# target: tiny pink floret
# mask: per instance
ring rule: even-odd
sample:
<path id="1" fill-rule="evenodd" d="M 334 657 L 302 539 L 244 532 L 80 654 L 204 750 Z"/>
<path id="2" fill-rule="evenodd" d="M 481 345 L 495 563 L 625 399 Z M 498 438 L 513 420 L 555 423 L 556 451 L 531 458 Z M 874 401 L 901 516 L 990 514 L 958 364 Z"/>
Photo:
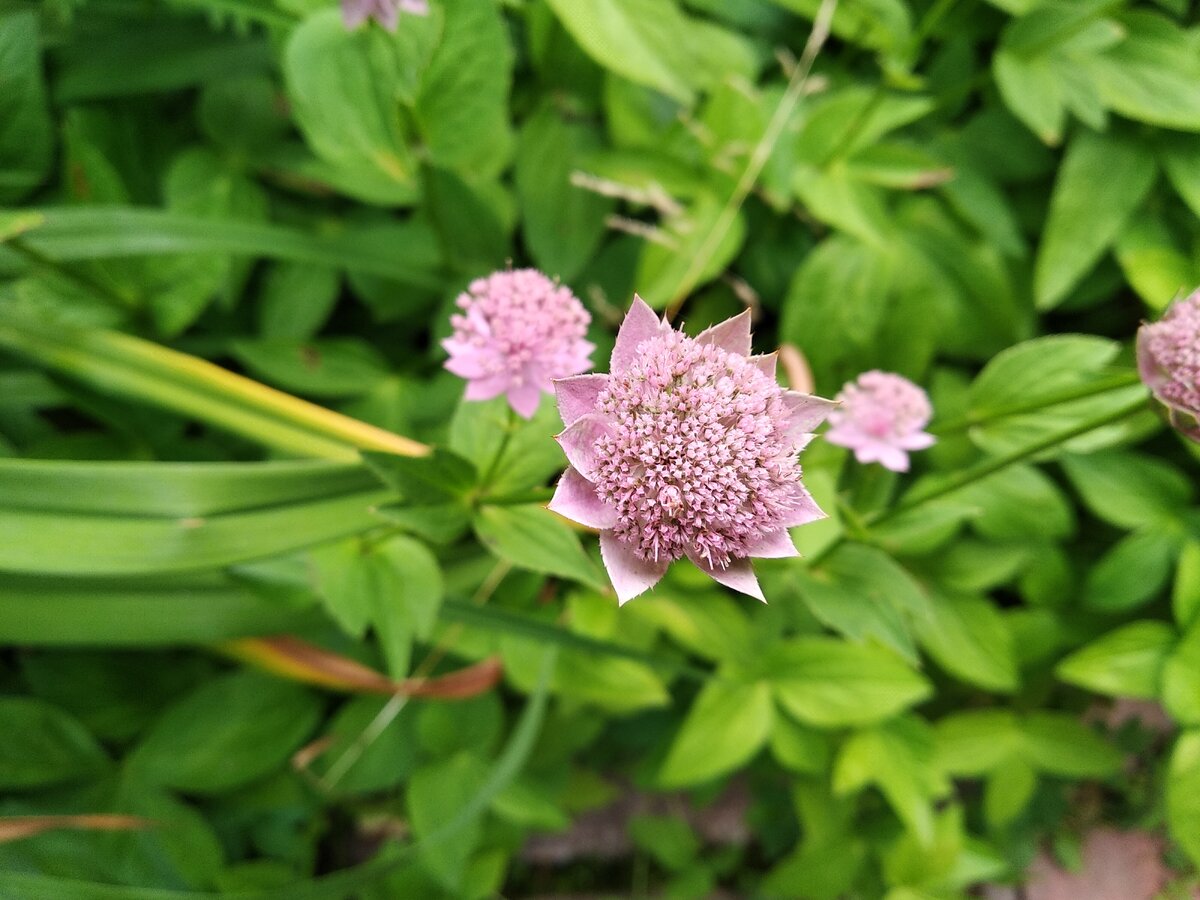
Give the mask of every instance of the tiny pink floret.
<path id="1" fill-rule="evenodd" d="M 903 472 L 909 469 L 908 451 L 924 450 L 935 443 L 935 438 L 922 430 L 931 419 L 933 410 L 927 395 L 920 387 L 899 375 L 875 370 L 864 373 L 855 381 L 844 386 L 836 399 L 841 405 L 829 415 L 830 430 L 823 436 L 831 443 L 851 449 L 860 463 L 879 463 L 892 471 Z"/>
<path id="2" fill-rule="evenodd" d="M 750 357 L 749 313 L 744 313 L 691 338 L 661 320 L 637 297 L 618 334 L 608 375 L 584 375 L 555 382 L 559 406 L 566 428 L 558 438 L 570 463 L 549 508 L 584 524 L 601 529 L 601 554 L 621 604 L 657 584 L 672 561 L 686 557 L 718 582 L 763 600 L 750 558 L 798 555 L 786 529 L 824 517 L 803 485 L 797 455 L 833 405 L 829 401 L 783 390 L 774 379 L 774 357 Z"/>
<path id="3" fill-rule="evenodd" d="M 533 269 L 493 273 L 490 277 L 475 280 L 455 301 L 462 312 L 451 317 L 454 334 L 441 343 L 451 356 L 444 367 L 468 381 L 466 400 L 481 401 L 505 394 L 511 407 L 524 418 L 532 417 L 544 392 L 553 392 L 553 380 L 584 372 L 591 367 L 590 355 L 595 346 L 584 338 L 591 316 L 570 290 Z"/>
<path id="4" fill-rule="evenodd" d="M 1159 322 L 1143 324 L 1137 335 L 1137 357 L 1139 372 L 1143 381 L 1151 390 L 1156 398 L 1169 409 L 1172 425 L 1193 441 L 1200 441 L 1200 290 L 1185 299 L 1173 304 Z"/>

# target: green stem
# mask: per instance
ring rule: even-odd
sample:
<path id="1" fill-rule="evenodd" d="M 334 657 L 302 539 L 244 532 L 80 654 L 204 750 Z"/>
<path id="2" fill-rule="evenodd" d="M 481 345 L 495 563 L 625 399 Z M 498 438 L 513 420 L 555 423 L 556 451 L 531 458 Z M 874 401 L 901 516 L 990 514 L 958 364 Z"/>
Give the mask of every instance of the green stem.
<path id="1" fill-rule="evenodd" d="M 1134 401 L 1126 404 L 1114 411 L 1098 418 L 1090 420 L 1016 451 L 985 460 L 940 483 L 937 487 L 916 493 L 911 492 L 898 504 L 889 511 L 864 517 L 868 524 L 877 525 L 901 513 L 909 511 L 919 506 L 952 493 L 1010 466 L 1033 457 L 1060 444 L 1095 430 L 1120 421 L 1144 409 L 1146 405 L 1146 396 L 1140 396 Z"/>
<path id="2" fill-rule="evenodd" d="M 1013 404 L 987 411 L 981 415 L 970 414 L 942 423 L 936 423 L 929 430 L 932 434 L 947 435 L 999 419 L 1037 411 L 1071 401 L 1087 398 L 1137 384 L 1140 379 L 1136 372 L 1128 371 L 1110 377 L 1072 386 L 1029 402 Z"/>
<path id="3" fill-rule="evenodd" d="M 500 445 L 490 463 L 486 472 L 480 482 L 481 489 L 486 492 L 496 474 L 497 470 L 510 442 L 513 433 L 517 425 L 515 412 L 512 407 L 508 406 L 506 411 L 507 415 L 505 430 Z M 489 503 L 494 502 L 489 499 Z"/>

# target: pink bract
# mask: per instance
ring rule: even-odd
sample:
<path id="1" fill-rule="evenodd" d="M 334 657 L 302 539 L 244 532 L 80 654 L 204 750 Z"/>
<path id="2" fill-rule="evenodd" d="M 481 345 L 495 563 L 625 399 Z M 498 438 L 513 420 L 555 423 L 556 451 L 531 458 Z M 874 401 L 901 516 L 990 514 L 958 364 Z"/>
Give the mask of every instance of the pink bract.
<path id="1" fill-rule="evenodd" d="M 570 461 L 549 508 L 582 524 L 599 529 L 602 556 L 621 605 L 659 582 L 671 562 L 685 556 L 717 582 L 763 600 L 749 559 L 798 555 L 787 529 L 825 516 L 803 485 L 797 455 L 833 405 L 827 400 L 782 389 L 775 380 L 775 355 L 752 357 L 749 312 L 713 326 L 694 339 L 670 328 L 637 296 L 619 331 L 607 375 L 582 375 L 555 381 L 559 407 L 566 429 L 557 437 Z"/>
<path id="2" fill-rule="evenodd" d="M 391 31 L 397 30 L 399 11 L 424 16 L 429 14 L 428 0 L 342 0 L 341 4 L 343 20 L 347 29 L 355 29 L 369 18 L 373 18 L 381 25 Z"/>
<path id="3" fill-rule="evenodd" d="M 1172 425 L 1193 441 L 1200 441 L 1200 290 L 1185 299 L 1173 304 L 1159 322 L 1142 324 L 1137 337 L 1137 361 L 1141 378 L 1157 399 L 1169 409 Z"/>
<path id="4" fill-rule="evenodd" d="M 522 416 L 529 419 L 538 407 L 542 392 L 553 392 L 553 380 L 587 371 L 591 366 L 590 355 L 595 346 L 584 338 L 591 318 L 581 302 L 570 291 L 534 269 L 499 272 L 473 282 L 456 301 L 462 313 L 450 317 L 455 333 L 441 343 L 450 355 L 445 368 L 468 381 L 466 400 L 481 401 L 505 394 L 511 407 Z"/>
<path id="5" fill-rule="evenodd" d="M 831 443 L 851 449 L 860 463 L 878 462 L 890 470 L 903 472 L 909 469 L 908 451 L 926 449 L 937 440 L 923 430 L 932 417 L 932 408 L 926 393 L 915 384 L 899 375 L 875 370 L 863 373 L 856 381 L 846 384 L 836 398 L 840 405 L 828 416 L 831 427 L 823 436 Z"/>

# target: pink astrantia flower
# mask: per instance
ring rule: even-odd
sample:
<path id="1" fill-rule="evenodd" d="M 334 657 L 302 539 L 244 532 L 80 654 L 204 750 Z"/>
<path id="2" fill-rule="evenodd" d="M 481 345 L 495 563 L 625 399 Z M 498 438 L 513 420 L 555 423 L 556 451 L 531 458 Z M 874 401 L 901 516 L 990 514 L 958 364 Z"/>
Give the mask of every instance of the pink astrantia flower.
<path id="1" fill-rule="evenodd" d="M 381 25 L 391 31 L 397 30 L 399 11 L 415 15 L 428 16 L 429 9 L 427 0 L 342 0 L 341 6 L 344 23 L 347 29 L 355 29 L 369 18 L 373 18 Z"/>
<path id="2" fill-rule="evenodd" d="M 832 407 L 830 401 L 782 389 L 774 379 L 775 355 L 752 357 L 749 312 L 707 329 L 694 340 L 661 321 L 637 296 L 619 331 L 608 375 L 589 373 L 555 382 L 560 413 L 566 426 L 558 438 L 570 463 L 548 508 L 599 531 L 602 556 L 621 605 L 659 582 L 671 562 L 686 556 L 713 580 L 763 600 L 749 558 L 798 556 L 787 529 L 825 516 L 801 482 L 797 454 Z"/>
<path id="3" fill-rule="evenodd" d="M 557 284 L 535 269 L 497 272 L 489 277 L 475 280 L 456 302 L 462 313 L 450 317 L 455 333 L 441 343 L 451 356 L 445 365 L 449 371 L 468 380 L 466 400 L 481 401 L 506 393 L 509 404 L 520 415 L 529 419 L 538 407 L 542 392 L 553 392 L 553 380 L 591 369 L 590 353 L 596 348 L 584 338 L 591 316 L 569 289 Z"/>
<path id="4" fill-rule="evenodd" d="M 1159 322 L 1142 324 L 1137 337 L 1137 361 L 1141 378 L 1157 399 L 1167 407 L 1172 425 L 1193 441 L 1200 441 L 1200 290 L 1172 305 Z"/>
<path id="5" fill-rule="evenodd" d="M 862 463 L 878 462 L 890 470 L 903 472 L 909 469 L 908 452 L 928 448 L 937 439 L 922 430 L 932 417 L 932 408 L 925 392 L 910 381 L 896 374 L 870 370 L 844 387 L 836 399 L 842 405 L 828 416 L 831 427 L 824 436 L 829 442 L 853 450 L 858 461 Z"/>

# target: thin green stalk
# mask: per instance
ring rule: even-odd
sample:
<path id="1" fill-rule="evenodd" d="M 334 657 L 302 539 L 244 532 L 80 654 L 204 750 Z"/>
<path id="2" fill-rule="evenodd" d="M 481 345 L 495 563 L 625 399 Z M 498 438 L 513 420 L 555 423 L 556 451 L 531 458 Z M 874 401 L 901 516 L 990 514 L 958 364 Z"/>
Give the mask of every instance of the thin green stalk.
<path id="1" fill-rule="evenodd" d="M 863 517 L 868 524 L 877 525 L 897 515 L 954 492 L 1017 463 L 1022 462 L 1058 445 L 1095 430 L 1116 423 L 1146 408 L 1146 398 L 1140 395 L 1135 401 L 1128 403 L 1114 411 L 1096 419 L 1092 419 L 1019 450 L 983 461 L 942 482 L 935 488 L 917 493 L 910 492 L 902 501 L 888 511 Z"/>
<path id="2" fill-rule="evenodd" d="M 1070 387 L 1034 400 L 997 408 L 978 415 L 969 414 L 943 423 L 936 423 L 927 430 L 936 435 L 947 435 L 1011 416 L 1034 412 L 1064 403 L 1087 398 L 1137 384 L 1141 378 L 1135 371 L 1127 371 L 1105 378 Z"/>

